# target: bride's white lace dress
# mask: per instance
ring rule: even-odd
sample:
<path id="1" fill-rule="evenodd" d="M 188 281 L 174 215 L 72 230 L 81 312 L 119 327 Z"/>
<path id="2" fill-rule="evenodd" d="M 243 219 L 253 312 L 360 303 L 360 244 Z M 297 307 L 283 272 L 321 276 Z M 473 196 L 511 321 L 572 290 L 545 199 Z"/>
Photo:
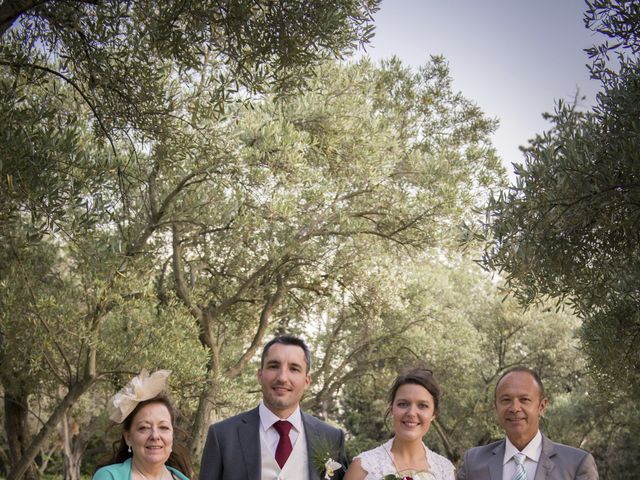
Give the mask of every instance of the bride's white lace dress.
<path id="1" fill-rule="evenodd" d="M 393 442 L 393 438 L 384 444 L 373 449 L 362 453 L 355 457 L 360 459 L 361 467 L 368 473 L 364 480 L 381 480 L 386 475 L 397 473 L 393 460 L 393 456 L 391 449 Z M 429 467 L 429 471 L 436 480 L 455 480 L 454 467 L 452 463 L 446 458 L 428 449 L 425 444 L 425 453 Z"/>

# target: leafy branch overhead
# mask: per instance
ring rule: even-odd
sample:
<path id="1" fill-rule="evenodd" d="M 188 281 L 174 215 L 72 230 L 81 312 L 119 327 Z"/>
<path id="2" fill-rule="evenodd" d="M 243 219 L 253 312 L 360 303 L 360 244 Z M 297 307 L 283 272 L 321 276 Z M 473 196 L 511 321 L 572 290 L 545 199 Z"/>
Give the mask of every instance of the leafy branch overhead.
<path id="1" fill-rule="evenodd" d="M 638 61 L 640 18 L 640 4 L 627 1 L 591 1 L 585 19 L 587 26 L 608 36 L 614 43 L 607 42 L 587 50 L 592 59 L 591 74 L 602 82 L 596 105 L 588 112 L 579 111 L 576 106 L 558 102 L 555 113 L 547 117 L 553 122 L 550 130 L 538 136 L 524 149 L 525 163 L 516 167 L 516 184 L 493 199 L 489 207 L 489 227 L 494 239 L 484 258 L 487 267 L 504 272 L 508 284 L 526 305 L 546 296 L 568 299 L 575 310 L 585 321 L 582 333 L 593 367 L 605 384 L 636 395 L 640 392 L 640 380 L 637 350 L 640 345 L 640 291 L 638 287 L 640 278 L 640 123 L 640 65 Z"/>
<path id="2" fill-rule="evenodd" d="M 116 132 L 154 132 L 161 128 L 166 116 L 172 110 L 174 99 L 165 87 L 166 72 L 171 72 L 175 79 L 215 72 L 208 80 L 212 86 L 203 99 L 221 113 L 229 101 L 241 91 L 258 92 L 273 88 L 283 92 L 303 85 L 306 77 L 318 62 L 344 55 L 368 41 L 373 34 L 372 15 L 378 8 L 376 0 L 268 2 L 252 0 L 216 1 L 169 1 L 43 2 L 8 0 L 0 4 L 0 32 L 3 46 L 0 57 L 0 65 L 17 70 L 42 70 L 62 79 L 74 88 L 91 108 L 102 134 L 109 136 Z"/>
<path id="3" fill-rule="evenodd" d="M 27 405 L 30 397 L 48 388 L 59 388 L 62 395 L 31 442 L 26 420 L 12 424 L 23 431 L 10 433 L 12 453 L 10 478 L 20 478 L 29 468 L 43 443 L 76 402 L 99 382 L 116 377 L 114 372 L 131 369 L 131 358 L 145 363 L 144 346 L 117 342 L 124 332 L 133 332 L 155 320 L 167 328 L 167 339 L 191 330 L 191 341 L 197 340 L 197 325 L 185 314 L 170 322 L 176 302 L 155 309 L 152 296 L 163 291 L 150 280 L 173 223 L 184 220 L 174 216 L 185 196 L 217 179 L 224 184 L 223 166 L 231 153 L 222 138 L 233 119 L 222 116 L 226 110 L 238 110 L 235 100 L 248 101 L 255 93 L 269 91 L 283 92 L 302 86 L 315 65 L 351 51 L 371 37 L 371 14 L 377 9 L 377 1 L 329 2 L 182 2 L 118 1 L 40 2 L 9 0 L 0 3 L 0 120 L 2 124 L 0 152 L 0 235 L 3 245 L 2 279 L 27 288 L 3 291 L 2 373 L 4 391 L 20 405 Z M 43 346 L 41 354 L 28 347 L 32 342 L 4 342 L 4 338 L 20 340 L 20 330 L 29 331 Z M 183 365 L 196 365 L 204 350 L 192 345 L 186 350 L 192 355 Z M 19 370 L 13 360 L 22 359 L 30 368 Z M 227 223 L 202 229 L 210 234 Z M 148 361 L 171 362 L 156 356 Z"/>

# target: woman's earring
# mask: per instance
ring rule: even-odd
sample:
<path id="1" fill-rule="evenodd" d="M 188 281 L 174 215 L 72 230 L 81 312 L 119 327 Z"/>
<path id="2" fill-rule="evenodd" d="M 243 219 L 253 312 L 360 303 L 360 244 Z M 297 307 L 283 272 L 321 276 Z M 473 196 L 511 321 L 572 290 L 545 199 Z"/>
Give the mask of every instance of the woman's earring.
<path id="1" fill-rule="evenodd" d="M 132 452 L 131 445 L 128 445 L 128 452 L 131 453 Z"/>

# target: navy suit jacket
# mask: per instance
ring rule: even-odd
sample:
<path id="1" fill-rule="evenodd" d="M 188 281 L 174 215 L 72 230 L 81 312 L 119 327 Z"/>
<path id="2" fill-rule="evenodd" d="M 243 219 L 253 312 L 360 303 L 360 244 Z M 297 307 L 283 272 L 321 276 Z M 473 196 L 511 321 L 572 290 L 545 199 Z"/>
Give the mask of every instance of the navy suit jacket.
<path id="1" fill-rule="evenodd" d="M 598 480 L 598 472 L 593 456 L 584 450 L 553 442 L 543 435 L 542 440 L 542 450 L 534 480 Z M 465 453 L 463 463 L 457 474 L 458 480 L 502 480 L 503 463 L 506 441 L 502 440 L 491 444 L 470 449 Z"/>
<path id="2" fill-rule="evenodd" d="M 261 452 L 259 431 L 260 425 L 259 410 L 255 408 L 210 426 L 203 452 L 199 480 L 261 480 Z M 343 465 L 343 468 L 335 472 L 332 479 L 339 480 L 343 478 L 347 465 L 347 460 L 344 447 L 344 433 L 339 429 L 335 428 L 312 416 L 301 412 L 308 452 L 309 464 L 309 479 L 314 480 L 321 480 L 320 472 L 316 471 L 311 458 L 316 448 L 326 449 L 327 445 L 333 449 L 332 458 Z"/>

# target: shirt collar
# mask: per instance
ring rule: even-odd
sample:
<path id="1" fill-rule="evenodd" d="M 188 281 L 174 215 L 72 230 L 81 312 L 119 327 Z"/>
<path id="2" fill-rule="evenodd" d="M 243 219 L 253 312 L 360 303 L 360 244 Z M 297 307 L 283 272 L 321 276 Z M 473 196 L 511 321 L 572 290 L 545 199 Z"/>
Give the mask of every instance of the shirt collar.
<path id="1" fill-rule="evenodd" d="M 261 401 L 259 405 L 259 414 L 262 430 L 266 431 L 273 426 L 273 424 L 279 420 L 286 420 L 290 422 L 295 430 L 299 432 L 303 432 L 303 426 L 300 407 L 298 405 L 293 413 L 287 418 L 280 418 L 275 414 Z"/>
<path id="2" fill-rule="evenodd" d="M 540 431 L 538 430 L 536 434 L 530 442 L 525 447 L 521 452 L 526 455 L 527 458 L 537 463 L 539 460 L 542 450 L 542 436 Z M 505 451 L 503 461 L 503 465 L 507 463 L 515 454 L 520 452 L 512 443 L 508 438 L 506 438 Z"/>

